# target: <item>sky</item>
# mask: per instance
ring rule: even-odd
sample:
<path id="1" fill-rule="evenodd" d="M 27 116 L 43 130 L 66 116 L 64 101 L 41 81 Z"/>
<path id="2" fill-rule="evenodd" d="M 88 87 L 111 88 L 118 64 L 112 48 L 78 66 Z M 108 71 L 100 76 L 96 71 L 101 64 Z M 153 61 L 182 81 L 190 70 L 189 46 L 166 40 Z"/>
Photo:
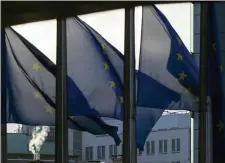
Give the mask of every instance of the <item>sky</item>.
<path id="1" fill-rule="evenodd" d="M 114 46 L 123 53 L 124 45 L 124 9 L 110 11 L 84 15 L 79 17 L 83 20 L 96 30 Z M 48 21 L 44 21 L 13 26 L 14 29 L 29 41 L 47 56 L 54 62 L 56 62 L 56 20 L 50 20 Z M 193 4 L 189 3 L 170 4 L 156 5 L 164 14 L 170 22 L 177 32 L 188 49 L 192 52 L 193 44 L 192 46 L 193 40 L 193 15 Z M 135 46 L 136 55 L 136 63 L 138 63 L 138 58 L 140 46 L 141 20 L 142 17 L 141 12 L 142 12 L 141 7 L 136 7 L 135 14 L 135 41 L 136 47 Z M 7 132 L 14 132 L 18 125 L 13 124 L 9 124 L 7 127 Z M 138 64 L 135 65 L 138 66 Z"/>

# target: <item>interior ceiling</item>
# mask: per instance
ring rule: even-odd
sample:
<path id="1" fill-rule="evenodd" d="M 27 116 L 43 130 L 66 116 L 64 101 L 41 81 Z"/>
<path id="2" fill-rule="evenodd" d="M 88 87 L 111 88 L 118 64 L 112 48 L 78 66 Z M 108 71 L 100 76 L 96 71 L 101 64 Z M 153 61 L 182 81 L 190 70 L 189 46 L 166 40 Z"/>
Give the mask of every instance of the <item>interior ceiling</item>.
<path id="1" fill-rule="evenodd" d="M 183 2 L 170 1 L 166 2 L 150 1 L 114 1 L 101 1 L 97 2 L 91 1 L 88 2 L 84 1 L 63 1 L 26 1 L 1 1 L 2 13 L 2 27 L 8 26 L 36 21 L 40 21 L 62 17 L 66 17 L 86 14 L 90 13 L 103 11 L 123 8 L 136 6 L 143 5 L 148 5 L 156 3 L 158 4 L 163 3 L 181 3 Z"/>

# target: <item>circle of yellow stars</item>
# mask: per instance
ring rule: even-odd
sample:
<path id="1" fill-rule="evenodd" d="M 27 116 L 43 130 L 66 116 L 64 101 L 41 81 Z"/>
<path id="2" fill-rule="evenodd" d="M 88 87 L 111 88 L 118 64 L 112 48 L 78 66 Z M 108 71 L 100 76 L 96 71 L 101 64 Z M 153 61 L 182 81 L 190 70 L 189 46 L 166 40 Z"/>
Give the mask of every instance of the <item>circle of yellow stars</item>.
<path id="1" fill-rule="evenodd" d="M 223 130 L 224 126 L 222 121 L 219 121 L 219 123 L 217 125 L 219 132 L 221 132 Z"/>
<path id="2" fill-rule="evenodd" d="M 116 83 L 112 80 L 110 80 L 109 83 L 109 87 L 113 89 L 116 88 Z M 108 63 L 106 61 L 104 64 L 104 69 L 108 71 L 109 69 L 110 68 Z M 104 53 L 105 54 L 106 54 L 105 51 L 105 44 L 101 44 L 101 47 Z M 120 103 L 123 103 L 124 101 L 123 97 L 121 95 L 119 98 Z"/>
<path id="3" fill-rule="evenodd" d="M 51 106 L 47 104 L 47 105 L 44 106 L 45 112 L 48 113 L 52 113 L 54 110 L 52 106 L 51 108 Z M 32 69 L 35 71 L 39 71 L 40 67 L 41 66 L 37 63 L 36 63 L 32 65 Z M 34 98 L 40 98 L 41 97 L 41 93 L 39 91 L 35 91 L 34 94 Z M 51 62 L 50 62 L 48 63 L 53 63 Z"/>

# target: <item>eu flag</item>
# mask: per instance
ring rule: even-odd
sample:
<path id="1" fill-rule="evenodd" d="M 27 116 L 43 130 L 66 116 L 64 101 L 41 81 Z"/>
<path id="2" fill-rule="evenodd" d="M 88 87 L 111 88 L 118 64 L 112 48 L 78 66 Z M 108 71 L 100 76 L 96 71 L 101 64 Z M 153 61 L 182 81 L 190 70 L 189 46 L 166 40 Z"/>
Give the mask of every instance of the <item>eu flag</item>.
<path id="1" fill-rule="evenodd" d="M 164 109 L 187 109 L 192 110 L 196 101 L 190 90 L 191 88 L 193 93 L 196 93 L 198 81 L 198 69 L 192 57 L 166 18 L 156 7 L 146 6 L 142 8 L 143 12 L 142 17 L 142 35 L 140 61 L 140 67 L 137 73 L 137 110 L 136 114 L 137 134 L 137 145 L 139 149 L 143 150 L 144 143 L 151 130 L 164 111 Z M 123 55 L 115 48 L 110 44 L 98 33 L 84 22 L 78 18 L 77 18 L 91 33 L 99 45 L 101 45 L 103 53 L 108 57 L 108 61 L 114 69 L 114 73 L 120 80 L 123 84 Z M 190 76 L 190 78 L 182 83 L 179 83 L 175 75 L 177 67 L 183 68 Z M 161 70 L 167 74 L 171 73 L 172 80 L 166 83 L 167 78 L 160 78 L 165 79 L 163 83 L 159 80 L 154 80 L 150 74 L 160 74 Z M 160 51 L 160 49 L 165 51 L 161 51 L 162 55 L 167 56 L 167 60 L 169 60 L 167 67 L 163 70 L 157 66 L 165 66 L 165 58 L 159 57 L 159 55 L 155 58 L 158 62 L 156 66 L 154 59 L 151 55 L 156 54 L 155 50 Z M 160 39 L 150 36 L 150 34 L 157 32 L 156 36 L 162 36 L 165 32 L 169 31 L 171 35 Z M 179 93 L 168 88 L 168 84 L 179 88 L 183 88 L 184 91 Z M 165 45 L 163 39 L 172 40 L 173 44 L 169 49 L 170 44 Z M 178 55 L 170 55 L 170 50 Z M 158 29 L 166 28 L 167 29 L 158 31 Z M 146 66 L 155 66 L 154 69 Z M 168 47 L 166 52 L 164 46 Z M 153 43 L 157 41 L 157 46 Z M 185 64 L 180 63 L 177 61 L 183 62 Z M 181 73 L 181 77 L 183 77 L 183 73 Z M 187 86 L 186 90 L 184 86 Z"/>
<path id="2" fill-rule="evenodd" d="M 55 123 L 55 79 L 55 74 L 56 68 L 54 64 L 37 49 L 11 28 L 6 28 L 6 46 L 7 52 L 8 86 L 8 97 L 7 122 L 10 123 L 17 123 L 29 125 L 46 125 L 53 126 Z M 82 94 L 72 80 L 68 76 L 68 108 L 70 117 L 68 117 L 69 121 L 69 126 L 70 128 L 89 132 L 93 134 L 110 134 L 115 140 L 117 145 L 121 142 L 117 133 L 117 127 L 110 126 L 104 123 L 90 107 Z M 78 108 L 73 104 L 77 102 L 84 107 Z M 72 92 L 78 93 L 75 96 Z"/>
<path id="3" fill-rule="evenodd" d="M 151 128 L 142 131 L 142 140 L 146 140 L 149 133 L 154 125 L 160 117 L 165 109 L 178 110 L 185 110 L 196 111 L 197 109 L 196 105 L 198 93 L 198 85 L 199 79 L 198 75 L 199 71 L 198 67 L 190 53 L 187 49 L 178 35 L 167 19 L 156 6 L 143 6 L 142 11 L 142 25 L 141 42 L 139 63 L 139 67 L 137 93 L 137 106 L 142 107 L 146 109 L 150 108 L 154 111 L 152 116 L 151 114 L 151 123 L 149 123 Z M 144 126 L 136 126 L 140 128 Z"/>
<path id="4" fill-rule="evenodd" d="M 225 149 L 225 132 L 224 128 L 225 122 L 225 84 L 224 86 L 225 78 L 224 72 L 225 58 L 225 16 L 224 18 L 225 13 L 224 9 L 225 3 L 218 2 L 209 3 L 209 42 L 208 47 L 210 52 L 208 66 L 209 64 L 209 78 L 208 82 L 210 90 L 212 101 L 212 110 L 213 142 L 213 162 L 218 163 L 225 162 L 225 157 L 224 153 Z"/>
<path id="5" fill-rule="evenodd" d="M 111 70 L 113 67 L 113 72 L 122 84 L 123 82 L 123 76 L 124 56 L 120 52 L 105 39 L 96 31 L 82 20 L 76 17 L 77 21 L 78 21 L 84 25 L 93 37 L 96 43 L 100 45 L 102 47 L 102 51 L 105 56 L 107 56 L 107 59 Z M 136 132 L 137 138 L 136 136 L 137 146 L 140 150 L 143 150 L 144 148 L 145 141 L 151 130 L 154 126 L 157 121 L 162 114 L 164 110 L 161 110 L 147 107 L 135 106 L 137 107 L 136 112 Z M 120 110 L 121 114 L 119 116 L 115 114 L 114 118 L 123 121 L 123 115 L 122 117 L 123 110 Z M 123 102 L 123 98 L 120 98 L 121 102 L 122 104 Z M 136 72 L 137 77 L 139 73 L 138 71 L 137 71 Z M 146 99 L 149 100 L 151 99 Z M 116 108 L 119 109 L 121 108 Z"/>
<path id="6" fill-rule="evenodd" d="M 198 92 L 198 73 L 199 71 L 197 65 L 194 60 L 190 53 L 187 49 L 178 35 L 164 15 L 154 6 L 143 6 L 142 25 L 141 45 L 140 54 L 140 59 L 138 80 L 138 84 L 137 105 L 147 107 L 162 109 L 175 109 L 195 111 L 196 108 L 193 107 L 196 103 Z"/>

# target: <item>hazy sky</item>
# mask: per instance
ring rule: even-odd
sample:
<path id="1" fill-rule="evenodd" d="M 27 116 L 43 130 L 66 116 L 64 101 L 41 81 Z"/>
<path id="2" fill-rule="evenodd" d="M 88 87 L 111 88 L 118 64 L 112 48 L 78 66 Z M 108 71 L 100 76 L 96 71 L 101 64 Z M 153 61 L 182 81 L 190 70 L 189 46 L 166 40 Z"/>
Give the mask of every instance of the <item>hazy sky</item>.
<path id="1" fill-rule="evenodd" d="M 82 19 L 95 29 L 114 46 L 123 53 L 124 45 L 124 9 L 110 11 L 80 16 L 81 20 Z M 13 27 L 14 29 L 34 45 L 46 55 L 53 61 L 56 62 L 56 20 L 52 20 L 48 21 L 45 21 L 14 26 Z M 190 51 L 192 51 L 192 35 L 193 15 L 192 9 L 193 7 L 191 3 L 181 3 L 183 4 L 178 4 L 156 5 L 165 15 L 178 33 L 185 44 Z M 135 14 L 135 27 L 136 55 L 139 55 L 140 37 L 141 17 L 142 19 L 141 11 L 141 7 L 137 7 Z M 18 125 L 9 124 L 8 127 L 8 132 L 13 132 Z"/>

